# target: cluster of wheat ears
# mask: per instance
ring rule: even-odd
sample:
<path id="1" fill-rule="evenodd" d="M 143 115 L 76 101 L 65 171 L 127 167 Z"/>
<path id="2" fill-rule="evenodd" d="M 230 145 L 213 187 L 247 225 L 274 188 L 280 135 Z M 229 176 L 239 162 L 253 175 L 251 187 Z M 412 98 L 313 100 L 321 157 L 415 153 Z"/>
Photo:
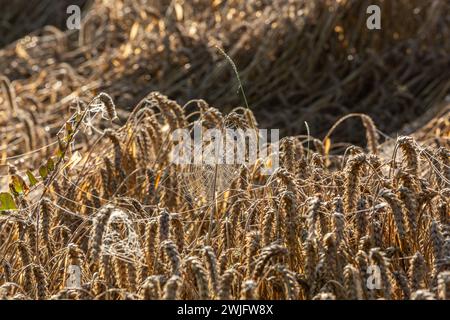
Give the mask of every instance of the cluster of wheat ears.
<path id="1" fill-rule="evenodd" d="M 271 175 L 262 175 L 263 163 L 240 167 L 228 186 L 212 199 L 207 194 L 186 192 L 181 180 L 192 179 L 191 171 L 171 163 L 170 154 L 174 144 L 170 133 L 179 128 L 190 128 L 195 120 L 207 128 L 222 127 L 226 122 L 241 127 L 257 128 L 255 119 L 250 109 L 240 108 L 225 116 L 201 99 L 182 106 L 158 93 L 151 93 L 136 106 L 122 127 L 112 124 L 117 116 L 113 100 L 103 92 L 90 101 L 76 100 L 73 114 L 58 134 L 56 142 L 45 147 L 7 158 L 9 190 L 1 194 L 0 245 L 0 298 L 5 299 L 439 299 L 449 299 L 450 273 L 450 238 L 449 221 L 450 151 L 444 147 L 424 147 L 411 137 L 403 136 L 394 141 L 390 156 L 381 154 L 376 126 L 368 116 L 359 114 L 367 130 L 367 150 L 351 145 L 343 155 L 334 155 L 330 134 L 323 141 L 307 136 L 286 137 L 280 141 L 280 167 Z M 10 103 L 12 109 L 1 115 L 8 125 L 3 132 L 8 148 L 14 145 L 20 150 L 33 144 L 41 129 L 20 107 Z M 77 285 L 68 284 L 74 265 L 80 272 Z M 375 276 L 376 287 L 368 285 L 369 276 Z M 33 169 L 29 167 L 32 161 L 43 164 Z M 92 120 L 99 112 L 105 119 Z"/>
<path id="2" fill-rule="evenodd" d="M 192 99 L 201 98 L 227 112 L 241 104 L 241 98 L 235 94 L 234 76 L 216 46 L 221 46 L 237 64 L 248 99 L 260 122 L 267 128 L 279 128 L 285 136 L 303 133 L 303 122 L 307 120 L 314 135 L 322 137 L 340 114 L 363 112 L 371 115 L 380 131 L 392 133 L 435 108 L 449 93 L 450 75 L 447 71 L 450 63 L 450 25 L 448 21 L 450 2 L 430 0 L 276 0 L 137 0 L 95 1 L 84 11 L 80 30 L 67 30 L 64 23 L 60 30 L 50 25 L 36 30 L 31 26 L 55 14 L 55 0 L 15 0 L 13 5 L 7 0 L 0 1 L 6 21 L 0 21 L 0 25 L 35 31 L 0 50 L 0 72 L 15 83 L 16 90 L 40 111 L 49 113 L 46 122 L 51 127 L 65 109 L 64 102 L 75 96 L 92 97 L 101 92 L 108 92 L 121 109 L 135 106 L 148 92 L 159 91 L 183 104 Z M 382 30 L 378 32 L 367 29 L 367 7 L 378 4 L 382 9 Z M 338 134 L 354 144 L 364 138 L 361 125 L 357 131 L 341 127 Z M 0 43 L 17 33 L 7 27 L 0 29 Z M 70 4 L 84 2 L 72 0 Z M 63 19 L 68 16 L 63 9 Z"/>

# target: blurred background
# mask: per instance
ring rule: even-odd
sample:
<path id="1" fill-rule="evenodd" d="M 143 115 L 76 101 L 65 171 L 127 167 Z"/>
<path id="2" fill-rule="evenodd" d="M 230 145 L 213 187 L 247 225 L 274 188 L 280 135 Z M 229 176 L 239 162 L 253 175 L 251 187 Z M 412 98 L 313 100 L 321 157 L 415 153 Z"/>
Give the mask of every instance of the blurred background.
<path id="1" fill-rule="evenodd" d="M 89 1 L 85 0 L 61 0 L 57 1 L 33 0 L 15 0 L 11 1 L 5 0 L 0 0 L 0 30 L 0 46 L 4 46 L 33 32 L 47 25 L 51 25 L 61 29 L 66 28 L 66 21 L 67 17 L 66 10 L 69 5 L 78 5 L 83 10 L 87 10 Z"/>
<path id="2" fill-rule="evenodd" d="M 18 95 L 28 95 L 53 112 L 67 112 L 69 97 L 81 96 L 87 99 L 104 90 L 114 98 L 124 117 L 143 98 L 152 91 L 159 91 L 182 105 L 192 99 L 203 99 L 223 112 L 244 104 L 233 69 L 216 47 L 221 46 L 236 64 L 250 107 L 254 112 L 261 127 L 281 129 L 284 136 L 305 133 L 307 121 L 312 135 L 322 137 L 339 117 L 348 113 L 361 112 L 370 115 L 382 133 L 395 136 L 399 132 L 407 133 L 423 126 L 434 117 L 447 117 L 445 99 L 450 95 L 450 2 L 441 0 L 398 0 L 394 1 L 358 0 L 277 0 L 273 1 L 259 0 L 237 1 L 233 0 L 71 1 L 0 0 L 0 70 L 14 85 Z M 357 119 L 349 119 L 335 133 L 336 139 L 354 143 L 364 139 L 364 129 Z M 66 30 L 66 7 L 71 4 L 79 5 L 83 11 L 81 30 Z M 381 7 L 381 30 L 370 30 L 366 27 L 367 7 L 375 4 Z"/>

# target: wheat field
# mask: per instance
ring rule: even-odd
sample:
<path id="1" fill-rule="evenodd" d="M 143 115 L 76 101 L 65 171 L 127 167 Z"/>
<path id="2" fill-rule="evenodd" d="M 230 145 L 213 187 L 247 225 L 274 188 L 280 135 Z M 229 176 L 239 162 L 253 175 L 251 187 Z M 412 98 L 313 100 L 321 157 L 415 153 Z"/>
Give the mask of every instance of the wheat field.
<path id="1" fill-rule="evenodd" d="M 450 105 L 444 100 L 450 93 L 449 57 L 450 6 L 444 2 L 410 1 L 380 2 L 388 8 L 387 29 L 397 31 L 396 40 L 380 35 L 371 37 L 353 13 L 371 1 L 266 1 L 191 0 L 187 1 L 95 1 L 85 10 L 80 31 L 61 30 L 49 25 L 0 48 L 0 299 L 149 300 L 172 299 L 403 300 L 450 300 Z M 281 129 L 280 166 L 268 176 L 262 173 L 268 161 L 229 168 L 173 164 L 172 155 L 176 142 L 171 134 L 178 129 L 191 129 L 199 122 L 202 128 Z M 418 17 L 396 26 L 399 14 L 418 7 Z M 358 51 L 371 57 L 367 63 L 358 62 Z M 315 56 L 299 48 L 314 48 Z M 301 79 L 292 69 L 301 69 Z M 413 22 L 424 17 L 420 26 Z"/>

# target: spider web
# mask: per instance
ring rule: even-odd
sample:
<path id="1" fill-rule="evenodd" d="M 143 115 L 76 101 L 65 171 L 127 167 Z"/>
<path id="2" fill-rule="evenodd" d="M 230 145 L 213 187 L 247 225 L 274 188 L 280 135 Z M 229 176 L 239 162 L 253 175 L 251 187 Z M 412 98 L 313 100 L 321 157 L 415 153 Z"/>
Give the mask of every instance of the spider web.
<path id="1" fill-rule="evenodd" d="M 180 174 L 182 183 L 181 183 L 183 192 L 193 201 L 204 201 L 211 202 L 214 198 L 214 189 L 216 194 L 221 194 L 225 191 L 228 190 L 231 184 L 239 174 L 239 170 L 240 166 L 236 165 L 218 164 L 214 166 L 210 165 L 188 165 L 182 173 Z"/>
<path id="2" fill-rule="evenodd" d="M 102 251 L 103 253 L 111 256 L 115 256 L 125 261 L 138 261 L 142 255 L 142 250 L 140 246 L 139 239 L 132 222 L 127 213 L 115 207 L 107 223 L 103 237 Z"/>
<path id="3" fill-rule="evenodd" d="M 181 165 L 179 175 L 181 189 L 186 198 L 192 202 L 205 201 L 208 203 L 214 199 L 214 194 L 219 195 L 228 190 L 233 181 L 239 176 L 243 164 L 232 164 L 226 163 L 227 156 L 234 155 L 235 150 L 231 150 L 228 148 L 224 148 L 223 152 L 217 153 L 215 148 L 213 153 L 203 152 L 214 143 L 225 146 L 225 141 L 229 141 L 230 137 L 225 134 L 222 137 L 222 141 L 210 141 L 196 145 L 193 149 L 194 156 L 201 156 L 201 163 L 197 163 Z"/>

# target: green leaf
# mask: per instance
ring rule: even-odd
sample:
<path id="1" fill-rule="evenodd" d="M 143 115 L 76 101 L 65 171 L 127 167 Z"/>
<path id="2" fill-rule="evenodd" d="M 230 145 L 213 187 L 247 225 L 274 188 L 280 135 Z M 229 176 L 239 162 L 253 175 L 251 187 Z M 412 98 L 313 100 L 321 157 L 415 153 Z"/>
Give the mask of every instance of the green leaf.
<path id="1" fill-rule="evenodd" d="M 61 148 L 58 148 L 56 151 L 56 156 L 58 159 L 62 158 L 63 154 L 63 150 L 62 152 Z"/>
<path id="2" fill-rule="evenodd" d="M 63 151 L 66 149 L 67 145 L 67 143 L 63 140 L 65 139 L 61 140 L 59 136 L 58 139 L 58 144 L 59 148 L 58 149 L 57 154 L 59 158 L 63 155 Z"/>
<path id="3" fill-rule="evenodd" d="M 30 170 L 26 170 L 28 171 L 26 173 L 28 178 L 30 182 L 30 185 L 33 186 L 37 184 L 38 182 L 34 175 L 33 174 Z"/>
<path id="4" fill-rule="evenodd" d="M 66 122 L 66 126 L 65 126 L 67 137 L 70 138 L 74 132 L 72 124 L 68 122 Z"/>
<path id="5" fill-rule="evenodd" d="M 27 192 L 29 189 L 27 185 L 23 179 L 19 176 L 17 175 L 13 175 L 11 176 L 12 182 L 12 187 L 13 187 L 15 192 L 19 194 L 21 194 Z"/>
<path id="6" fill-rule="evenodd" d="M 13 198 L 10 193 L 4 192 L 2 193 L 0 193 L 0 211 L 13 210 L 17 210 L 17 207 Z"/>
<path id="7" fill-rule="evenodd" d="M 49 158 L 47 162 L 47 168 L 48 172 L 50 172 L 54 170 L 55 168 L 54 162 L 52 158 Z"/>
<path id="8" fill-rule="evenodd" d="M 46 179 L 48 175 L 48 171 L 47 166 L 42 165 L 39 169 L 39 173 L 42 179 L 44 180 Z"/>
<path id="9" fill-rule="evenodd" d="M 82 114 L 78 112 L 77 113 L 75 118 L 75 122 L 78 123 L 82 120 Z"/>

